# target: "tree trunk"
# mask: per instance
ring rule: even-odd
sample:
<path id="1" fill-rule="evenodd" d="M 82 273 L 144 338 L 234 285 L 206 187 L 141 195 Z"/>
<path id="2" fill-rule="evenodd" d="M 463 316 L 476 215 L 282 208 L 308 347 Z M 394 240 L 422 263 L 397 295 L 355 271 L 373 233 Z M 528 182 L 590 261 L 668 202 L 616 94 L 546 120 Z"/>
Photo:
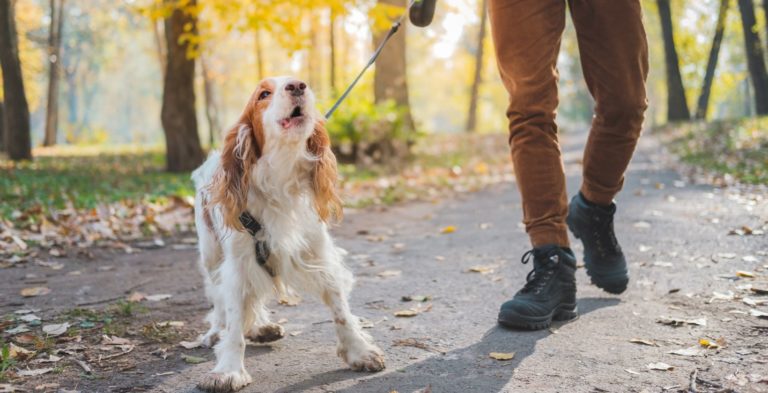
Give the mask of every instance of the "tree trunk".
<path id="1" fill-rule="evenodd" d="M 487 7 L 487 0 L 481 0 L 481 19 L 477 39 L 477 46 L 475 56 L 475 70 L 473 82 L 471 88 L 466 131 L 472 133 L 476 131 L 477 125 L 477 112 L 479 89 L 482 79 L 482 75 L 484 52 L 484 42 L 486 33 L 487 15 L 486 9 Z"/>
<path id="2" fill-rule="evenodd" d="M 52 146 L 56 144 L 57 140 L 58 118 L 58 106 L 59 78 L 61 67 L 61 38 L 63 27 L 63 12 L 65 0 L 50 0 L 50 8 L 51 20 L 49 30 L 48 50 L 49 70 L 48 93 L 47 100 L 45 130 L 43 146 Z"/>
<path id="3" fill-rule="evenodd" d="M 30 122 L 30 116 L 23 81 L 18 49 L 17 35 L 14 15 L 13 2 L 6 0 L 0 0 L 0 63 L 2 70 L 7 132 L 6 137 L 6 145 L 9 156 L 12 160 L 17 161 L 32 158 L 31 147 Z"/>
<path id="4" fill-rule="evenodd" d="M 0 101 L 0 153 L 3 153 L 7 151 L 6 146 L 6 129 L 7 131 L 5 116 L 4 105 L 3 101 Z"/>
<path id="5" fill-rule="evenodd" d="M 209 147 L 212 148 L 215 144 L 216 139 L 220 136 L 220 129 L 218 111 L 215 98 L 214 85 L 211 79 L 210 71 L 205 57 L 201 56 L 200 59 L 201 69 L 204 85 L 205 111 L 209 129 Z"/>
<path id="6" fill-rule="evenodd" d="M 400 27 L 398 33 L 393 36 L 383 50 L 376 63 L 374 79 L 374 93 L 375 103 L 381 103 L 387 100 L 392 100 L 405 111 L 405 124 L 411 129 L 415 129 L 410 109 L 407 80 L 406 55 L 406 43 L 407 23 L 403 23 Z M 405 11 L 407 0 L 378 0 L 378 4 L 400 7 Z M 374 48 L 378 47 L 389 30 L 388 29 L 381 31 L 374 31 L 373 38 Z"/>
<path id="7" fill-rule="evenodd" d="M 668 121 L 690 120 L 690 113 L 687 104 L 685 93 L 679 67 L 679 61 L 674 42 L 674 35 L 670 4 L 669 0 L 657 0 L 657 3 L 660 17 L 665 53 L 667 92 L 667 117 Z"/>
<path id="8" fill-rule="evenodd" d="M 767 21 L 768 19 L 768 0 L 763 0 L 763 5 L 764 17 Z M 766 50 L 768 50 L 768 23 L 766 23 Z"/>
<path id="9" fill-rule="evenodd" d="M 696 110 L 695 117 L 697 119 L 704 120 L 706 117 L 714 74 L 717 64 L 720 48 L 724 33 L 726 17 L 730 0 L 721 0 L 715 32 L 713 39 L 703 83 Z"/>
<path id="10" fill-rule="evenodd" d="M 195 67 L 195 60 L 188 57 L 189 41 L 180 42 L 180 38 L 185 32 L 185 26 L 192 26 L 188 33 L 197 34 L 196 17 L 177 7 L 165 22 L 165 31 L 167 50 L 166 68 L 162 104 L 161 119 L 164 130 L 166 145 L 167 170 L 173 172 L 181 172 L 193 170 L 204 161 L 204 153 L 200 144 L 195 108 L 195 93 L 194 89 Z M 191 0 L 187 5 L 195 6 L 197 0 Z"/>
<path id="11" fill-rule="evenodd" d="M 763 55 L 762 47 L 759 36 L 753 28 L 756 24 L 753 0 L 738 0 L 738 5 L 740 10 L 742 22 L 748 67 L 753 87 L 754 93 L 755 108 L 758 115 L 764 115 L 768 114 L 768 75 Z"/>

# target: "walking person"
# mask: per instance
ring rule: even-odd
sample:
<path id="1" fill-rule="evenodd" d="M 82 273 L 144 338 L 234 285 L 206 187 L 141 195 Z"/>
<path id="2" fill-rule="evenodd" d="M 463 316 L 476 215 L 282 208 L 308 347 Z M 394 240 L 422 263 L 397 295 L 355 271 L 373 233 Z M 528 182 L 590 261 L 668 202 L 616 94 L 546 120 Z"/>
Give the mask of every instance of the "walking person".
<path id="1" fill-rule="evenodd" d="M 613 199 L 622 187 L 625 172 L 640 135 L 647 103 L 645 86 L 648 70 L 648 52 L 640 0 L 490 0 L 489 13 L 498 66 L 502 80 L 509 94 L 509 141 L 518 187 L 521 194 L 525 227 L 534 248 L 523 255 L 522 263 L 532 261 L 533 269 L 528 275 L 522 289 L 501 306 L 498 320 L 503 326 L 526 329 L 542 329 L 548 327 L 552 320 L 568 320 L 577 317 L 575 275 L 576 259 L 569 245 L 568 229 L 583 242 L 585 267 L 593 283 L 609 293 L 620 294 L 626 289 L 629 278 L 626 260 L 614 233 L 613 221 L 616 207 Z M 583 158 L 583 179 L 579 192 L 568 202 L 555 118 L 558 101 L 556 64 L 568 6 L 576 32 L 583 71 L 588 88 L 595 101 L 594 116 Z"/>

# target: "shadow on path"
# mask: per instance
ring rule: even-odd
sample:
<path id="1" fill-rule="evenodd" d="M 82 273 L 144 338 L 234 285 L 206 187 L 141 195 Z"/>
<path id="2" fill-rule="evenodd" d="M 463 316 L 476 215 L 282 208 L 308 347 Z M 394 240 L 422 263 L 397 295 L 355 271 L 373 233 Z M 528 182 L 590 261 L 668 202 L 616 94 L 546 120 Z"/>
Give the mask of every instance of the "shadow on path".
<path id="1" fill-rule="evenodd" d="M 549 330 L 533 331 L 523 331 L 509 330 L 496 325 L 485 333 L 480 341 L 470 346 L 438 355 L 393 371 L 366 379 L 361 379 L 354 385 L 348 388 L 335 391 L 348 393 L 393 391 L 410 392 L 430 386 L 434 392 L 498 392 L 509 383 L 514 371 L 523 360 L 535 352 L 536 342 L 552 334 Z M 298 383 L 279 389 L 278 392 L 296 392 L 351 379 L 360 378 L 360 374 L 347 370 L 336 370 L 319 374 Z M 578 302 L 581 317 L 600 308 L 616 306 L 621 300 L 617 298 L 582 298 Z M 489 358 L 489 352 L 515 352 L 515 358 L 508 362 L 501 362 Z"/>

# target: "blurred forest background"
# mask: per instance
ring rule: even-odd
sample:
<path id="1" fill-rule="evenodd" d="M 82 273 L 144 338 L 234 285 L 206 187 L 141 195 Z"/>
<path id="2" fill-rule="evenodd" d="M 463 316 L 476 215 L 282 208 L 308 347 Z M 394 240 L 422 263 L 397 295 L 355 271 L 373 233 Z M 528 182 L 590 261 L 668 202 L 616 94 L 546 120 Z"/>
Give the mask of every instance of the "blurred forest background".
<path id="1" fill-rule="evenodd" d="M 406 0 L 122 0 L 0 0 L 0 55 L 3 87 L 0 99 L 0 161 L 0 215 L 16 219 L 57 208 L 91 208 L 100 203 L 191 194 L 188 172 L 201 163 L 207 150 L 215 146 L 239 114 L 258 80 L 268 76 L 291 74 L 307 81 L 319 97 L 321 112 L 327 110 L 360 69 L 393 20 L 405 11 Z M 487 0 L 440 0 L 433 23 L 425 29 L 405 25 L 328 125 L 339 157 L 347 191 L 359 191 L 354 179 L 369 180 L 380 192 L 357 199 L 377 202 L 412 198 L 412 190 L 446 185 L 442 176 L 417 177 L 437 171 L 451 179 L 473 173 L 498 182 L 510 175 L 505 134 L 507 97 L 498 75 L 485 10 Z M 647 125 L 669 136 L 670 146 L 686 160 L 747 182 L 764 184 L 768 179 L 768 122 L 758 116 L 768 115 L 768 0 L 643 0 L 651 63 Z M 593 104 L 582 78 L 575 33 L 569 19 L 559 60 L 561 104 L 557 118 L 565 131 L 589 127 Z M 394 186 L 402 181 L 411 192 Z"/>

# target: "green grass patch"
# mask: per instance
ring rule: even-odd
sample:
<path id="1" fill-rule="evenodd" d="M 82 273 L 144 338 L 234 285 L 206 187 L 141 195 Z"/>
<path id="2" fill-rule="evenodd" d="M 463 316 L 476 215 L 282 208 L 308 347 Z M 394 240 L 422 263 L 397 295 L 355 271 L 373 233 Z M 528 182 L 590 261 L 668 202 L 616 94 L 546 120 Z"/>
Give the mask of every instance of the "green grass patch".
<path id="1" fill-rule="evenodd" d="M 726 121 L 681 123 L 665 126 L 656 130 L 662 137 L 673 153 L 677 154 L 684 162 L 724 175 L 730 175 L 741 182 L 753 184 L 768 184 L 768 117 L 761 117 Z"/>
<path id="2" fill-rule="evenodd" d="M 58 210 L 70 207 L 77 209 L 89 209 L 103 203 L 151 201 L 158 202 L 170 196 L 189 196 L 194 194 L 194 189 L 188 173 L 164 173 L 164 156 L 160 150 L 144 152 L 133 152 L 111 151 L 93 154 L 78 155 L 76 151 L 71 151 L 67 154 L 37 157 L 33 162 L 14 163 L 9 161 L 0 161 L 0 217 L 13 217 L 13 212 L 41 212 L 45 214 L 53 210 Z"/>

